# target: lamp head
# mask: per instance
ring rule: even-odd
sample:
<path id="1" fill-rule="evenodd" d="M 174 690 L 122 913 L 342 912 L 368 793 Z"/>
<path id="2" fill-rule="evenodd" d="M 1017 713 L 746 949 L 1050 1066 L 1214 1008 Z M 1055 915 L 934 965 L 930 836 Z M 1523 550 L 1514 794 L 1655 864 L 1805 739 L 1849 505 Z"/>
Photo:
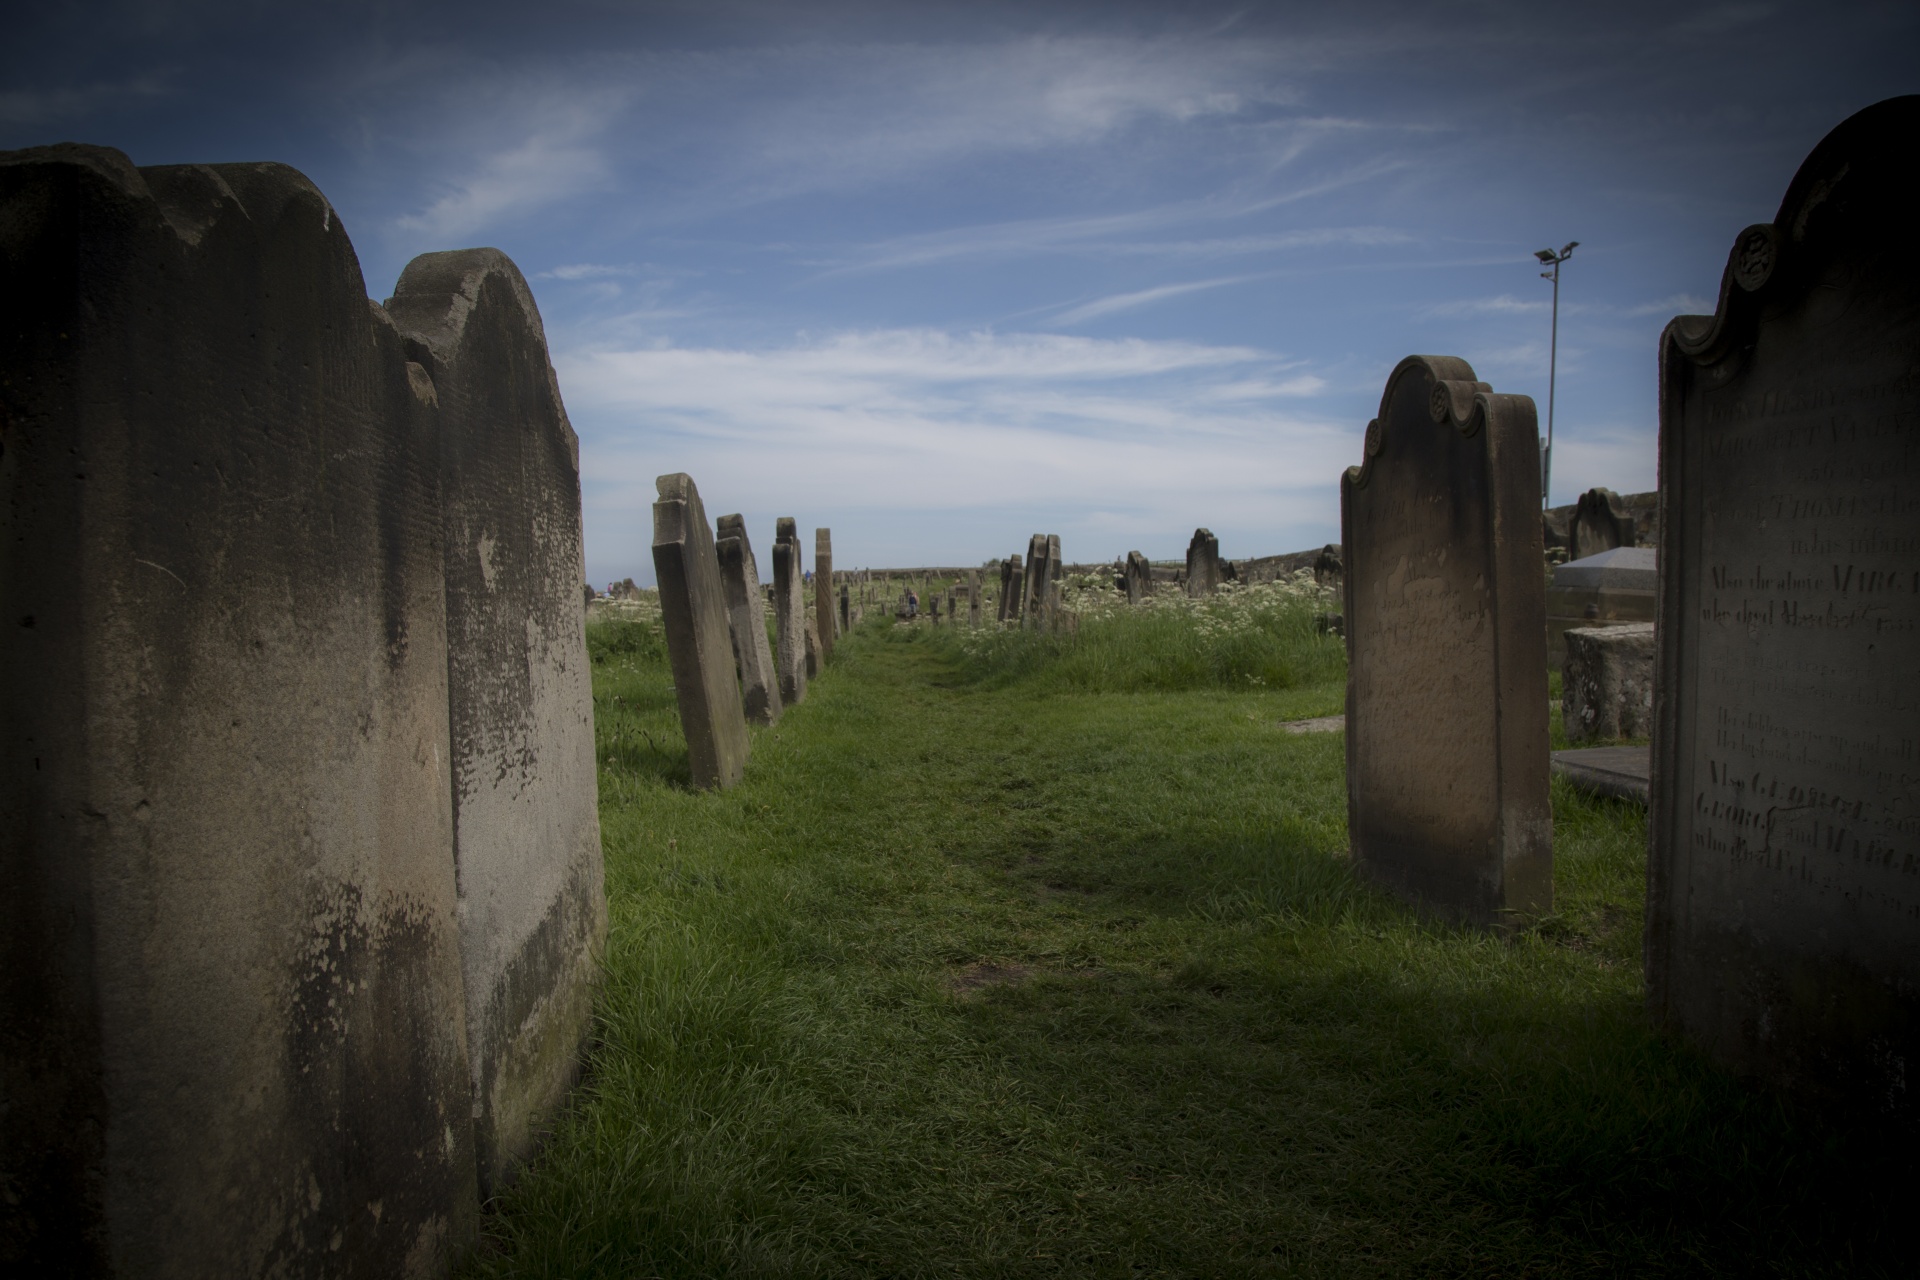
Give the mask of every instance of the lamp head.
<path id="1" fill-rule="evenodd" d="M 1550 249 L 1537 250 L 1534 255 L 1541 263 L 1551 265 L 1555 260 L 1555 253 Z"/>

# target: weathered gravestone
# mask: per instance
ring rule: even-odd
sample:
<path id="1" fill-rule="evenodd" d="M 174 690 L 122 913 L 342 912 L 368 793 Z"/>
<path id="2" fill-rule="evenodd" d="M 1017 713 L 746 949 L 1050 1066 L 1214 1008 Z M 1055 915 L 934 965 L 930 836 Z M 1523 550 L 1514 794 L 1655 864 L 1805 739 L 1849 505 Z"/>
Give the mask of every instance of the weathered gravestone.
<path id="1" fill-rule="evenodd" d="M 426 254 L 407 265 L 387 306 L 411 356 L 431 376 L 439 404 L 454 834 L 476 1143 L 482 1196 L 500 1188 L 532 1153 L 576 1077 L 591 1024 L 591 998 L 606 927 L 590 677 L 580 607 L 572 590 L 582 559 L 578 443 L 562 405 L 535 302 L 515 264 L 495 249 Z"/>
<path id="2" fill-rule="evenodd" d="M 1017 599 L 1019 592 L 1016 582 L 1020 568 L 1020 557 L 1016 555 L 1001 562 L 1000 588 L 996 611 L 997 621 L 1003 623 L 1017 615 Z"/>
<path id="3" fill-rule="evenodd" d="M 274 163 L 136 168 L 117 150 L 66 144 L 0 155 L 0 288 L 9 321 L 0 354 L 0 598 L 0 743 L 0 1269 L 14 1275 L 246 1276 L 321 1272 L 443 1276 L 477 1232 L 478 1206 L 454 862 L 438 421 L 433 384 L 367 291 L 349 239 L 325 197 L 297 171 Z"/>
<path id="4" fill-rule="evenodd" d="M 1312 568 L 1312 574 L 1317 585 L 1336 588 L 1340 587 L 1344 578 L 1345 570 L 1341 548 L 1334 544 L 1326 544 L 1315 559 Z"/>
<path id="5" fill-rule="evenodd" d="M 1593 488 L 1582 494 L 1576 504 L 1569 528 L 1569 560 L 1578 560 L 1620 547 L 1633 547 L 1636 543 L 1635 518 L 1622 504 L 1619 494 L 1604 488 Z"/>
<path id="6" fill-rule="evenodd" d="M 1023 626 L 1041 626 L 1041 611 L 1045 598 L 1049 579 L 1046 559 L 1047 549 L 1046 535 L 1037 533 L 1031 536 L 1025 560 L 1025 571 L 1018 617 Z"/>
<path id="7" fill-rule="evenodd" d="M 1202 528 L 1195 531 L 1186 555 L 1186 595 L 1197 598 L 1214 595 L 1223 579 L 1217 539 L 1209 530 Z"/>
<path id="8" fill-rule="evenodd" d="M 687 743 L 693 785 L 700 788 L 729 787 L 741 778 L 750 746 L 739 683 L 736 678 L 725 597 L 712 531 L 693 480 L 684 472 L 658 477 L 654 519 L 653 552 L 662 616 L 679 711 Z"/>
<path id="9" fill-rule="evenodd" d="M 1342 532 L 1347 561 L 1344 616 L 1350 668 L 1347 703 L 1349 822 L 1354 860 L 1374 879 L 1446 916 L 1487 925 L 1548 913 L 1552 899 L 1544 611 L 1536 412 L 1528 397 L 1493 393 L 1462 359 L 1414 356 L 1402 361 L 1387 381 L 1378 417 L 1366 429 L 1363 466 L 1347 470 L 1342 481 Z"/>
<path id="10" fill-rule="evenodd" d="M 804 658 L 807 678 L 811 680 L 820 676 L 821 666 L 818 624 L 815 616 L 810 612 L 806 617 L 804 637 Z"/>
<path id="11" fill-rule="evenodd" d="M 803 559 L 794 517 L 777 518 L 773 556 L 777 643 L 776 659 L 780 695 L 784 706 L 795 706 L 804 699 L 809 668 L 806 652 L 806 603 Z"/>
<path id="12" fill-rule="evenodd" d="M 1772 223 L 1749 227 L 1736 238 L 1713 317 L 1677 317 L 1661 338 L 1661 549 L 1646 949 L 1649 998 L 1655 1016 L 1730 1065 L 1801 1093 L 1915 1124 L 1920 1042 L 1920 757 L 1916 752 L 1920 659 L 1920 262 L 1911 249 L 1920 96 L 1870 106 L 1830 132 L 1799 168 Z"/>
<path id="13" fill-rule="evenodd" d="M 852 619 L 851 615 L 852 609 L 848 586 L 844 584 L 840 587 L 838 603 L 838 611 L 840 632 L 844 633 L 850 630 Z"/>
<path id="14" fill-rule="evenodd" d="M 742 690 L 743 709 L 750 720 L 763 726 L 778 723 L 782 709 L 779 683 L 769 649 L 764 606 L 755 561 L 742 514 L 723 515 L 717 527 L 716 550 L 727 605 L 731 637 Z"/>
<path id="15" fill-rule="evenodd" d="M 1600 628 L 1574 628 L 1564 633 L 1566 653 L 1562 685 L 1562 711 L 1564 731 L 1568 742 L 1648 736 L 1651 729 L 1656 626 L 1649 623 Z"/>
<path id="16" fill-rule="evenodd" d="M 1152 573 L 1150 564 L 1139 551 L 1130 551 L 1127 556 L 1124 575 L 1125 592 L 1129 604 L 1137 605 L 1152 592 Z"/>
<path id="17" fill-rule="evenodd" d="M 981 595 L 981 578 L 978 570 L 970 570 L 967 589 L 969 605 L 968 610 L 968 624 L 971 629 L 978 629 L 982 623 L 983 606 Z"/>
<path id="18" fill-rule="evenodd" d="M 815 566 L 816 618 L 819 663 L 823 666 L 831 658 L 835 636 L 835 608 L 833 586 L 833 562 L 830 528 L 817 528 L 815 534 Z"/>

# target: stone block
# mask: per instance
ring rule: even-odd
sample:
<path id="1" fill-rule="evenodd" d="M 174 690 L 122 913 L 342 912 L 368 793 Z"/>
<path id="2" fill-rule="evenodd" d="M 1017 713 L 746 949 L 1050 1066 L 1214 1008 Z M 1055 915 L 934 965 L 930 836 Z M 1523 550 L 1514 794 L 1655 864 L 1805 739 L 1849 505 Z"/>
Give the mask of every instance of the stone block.
<path id="1" fill-rule="evenodd" d="M 8 610 L 0 635 L 0 1099 L 0 1269 L 15 1275 L 447 1274 L 477 1232 L 478 1204 L 455 876 L 438 424 L 434 385 L 368 291 L 339 215 L 303 175 L 276 163 L 136 167 L 108 148 L 62 145 L 0 155 L 0 285 L 9 325 L 0 353 L 0 591 Z"/>
<path id="2" fill-rule="evenodd" d="M 1506 924 L 1552 911 L 1551 817 L 1548 793 L 1548 721 L 1543 686 L 1545 630 L 1536 420 L 1530 398 L 1491 392 L 1463 359 L 1414 356 L 1402 361 L 1387 381 L 1378 417 L 1366 428 L 1363 466 L 1348 470 L 1342 480 L 1342 543 L 1347 554 L 1343 612 L 1348 650 L 1347 747 L 1350 839 L 1356 864 L 1373 879 L 1447 917 L 1483 924 Z"/>
<path id="3" fill-rule="evenodd" d="M 482 1196 L 498 1191 L 532 1154 L 577 1076 L 591 1024 L 592 1000 L 606 928 L 591 685 L 580 604 L 573 588 L 583 558 L 578 444 L 561 400 L 535 302 L 515 264 L 495 249 L 421 255 L 407 265 L 387 306 L 411 356 L 432 378 L 441 414 L 440 460 L 454 829 L 469 1055 L 475 1093 L 474 1124 Z"/>
<path id="4" fill-rule="evenodd" d="M 1872 105 L 1837 126 L 1800 165 L 1773 220 L 1736 235 L 1713 315 L 1676 317 L 1660 339 L 1661 543 L 1646 945 L 1648 995 L 1655 1017 L 1725 1064 L 1809 1099 L 1911 1131 L 1920 1121 L 1914 1083 L 1920 1072 L 1920 820 L 1916 820 L 1915 682 L 1920 656 L 1920 260 L 1910 250 L 1920 96 Z"/>
<path id="5" fill-rule="evenodd" d="M 796 705 L 804 699 L 811 666 L 807 654 L 806 629 L 807 610 L 803 559 L 797 535 L 797 523 L 792 517 L 777 519 L 773 556 L 777 643 L 776 658 L 780 695 L 784 707 Z"/>
<path id="6" fill-rule="evenodd" d="M 778 723 L 782 709 L 781 693 L 769 646 L 764 603 L 750 541 L 741 514 L 724 515 L 717 526 L 716 553 L 726 597 L 730 630 L 741 686 L 744 712 L 750 721 L 763 725 Z"/>
<path id="7" fill-rule="evenodd" d="M 1562 681 L 1562 712 L 1566 737 L 1569 742 L 1644 737 L 1650 733 L 1653 702 L 1653 679 L 1655 627 L 1649 623 L 1600 628 L 1578 628 L 1565 631 L 1567 658 Z"/>
<path id="8" fill-rule="evenodd" d="M 699 788 L 729 787 L 741 778 L 749 748 L 743 703 L 737 678 L 725 598 L 713 535 L 692 478 L 682 473 L 658 477 L 654 519 L 653 553 L 664 629 L 683 730 L 688 744 L 692 783 Z"/>

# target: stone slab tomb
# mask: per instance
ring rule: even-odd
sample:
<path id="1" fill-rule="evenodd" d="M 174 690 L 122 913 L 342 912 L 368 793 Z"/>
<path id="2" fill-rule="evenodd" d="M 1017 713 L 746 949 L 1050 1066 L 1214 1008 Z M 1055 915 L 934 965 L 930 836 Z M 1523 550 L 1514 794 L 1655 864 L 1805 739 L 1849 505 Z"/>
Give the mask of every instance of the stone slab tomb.
<path id="1" fill-rule="evenodd" d="M 1494 393 L 1458 358 L 1413 356 L 1401 362 L 1387 381 L 1378 417 L 1366 428 L 1363 463 L 1343 476 L 1344 616 L 1350 668 L 1346 719 L 1350 834 L 1355 861 L 1371 878 L 1446 917 L 1482 924 L 1508 924 L 1552 910 L 1544 612 L 1537 433 L 1534 406 L 1528 397 Z"/>
<path id="2" fill-rule="evenodd" d="M 1567 749 L 1552 753 L 1550 767 L 1553 774 L 1564 777 L 1575 789 L 1592 796 L 1626 800 L 1644 807 L 1649 803 L 1650 779 L 1650 747 L 1629 745 Z"/>
<path id="3" fill-rule="evenodd" d="M 833 560 L 830 528 L 817 528 L 815 532 L 815 606 L 819 660 L 822 667 L 831 658 L 836 634 L 836 612 L 833 588 Z"/>
<path id="4" fill-rule="evenodd" d="M 777 518 L 773 558 L 777 645 L 775 658 L 778 674 L 779 691 L 783 706 L 794 706 L 804 699 L 809 668 L 806 652 L 806 599 L 803 560 L 794 517 Z"/>
<path id="5" fill-rule="evenodd" d="M 606 927 L 590 676 L 576 581 L 582 557 L 578 444 L 562 403 L 535 301 L 517 267 L 496 249 L 424 254 L 407 265 L 387 306 L 411 356 L 431 377 L 438 401 L 455 856 L 481 1193 L 492 1194 L 529 1157 L 577 1076 L 591 1021 L 591 999 Z"/>
<path id="6" fill-rule="evenodd" d="M 1187 551 L 1185 589 L 1189 597 L 1198 598 L 1213 595 L 1224 580 L 1217 539 L 1208 529 L 1196 529 Z"/>
<path id="7" fill-rule="evenodd" d="M 368 291 L 338 214 L 303 175 L 277 163 L 137 167 L 108 148 L 62 145 L 0 155 L 0 283 L 9 323 L 0 355 L 0 540 L 6 625 L 0 628 L 0 1028 L 0 1269 L 12 1275 L 237 1276 L 317 1273 L 443 1276 L 477 1232 L 478 1202 L 454 850 L 439 421 L 434 384 Z M 579 622 L 577 563 L 566 572 L 566 606 Z"/>
<path id="8" fill-rule="evenodd" d="M 1554 565 L 1546 596 L 1548 660 L 1551 670 L 1562 669 L 1567 651 L 1564 636 L 1569 629 L 1652 623 L 1655 614 L 1657 575 L 1657 553 L 1654 547 L 1617 547 L 1583 559 Z"/>
<path id="9" fill-rule="evenodd" d="M 716 550 L 728 611 L 730 633 L 741 684 L 743 708 L 748 719 L 763 726 L 778 723 L 782 709 L 781 693 L 768 641 L 764 603 L 752 549 L 741 514 L 722 515 L 716 530 Z"/>
<path id="10" fill-rule="evenodd" d="M 1569 742 L 1649 736 L 1651 726 L 1654 692 L 1655 625 L 1649 623 L 1590 629 L 1578 628 L 1565 632 L 1567 658 L 1562 677 L 1562 711 L 1565 734 Z"/>
<path id="11" fill-rule="evenodd" d="M 693 479 L 682 472 L 656 478 L 658 498 L 654 505 L 653 552 L 663 623 L 680 715 L 687 742 L 693 786 L 700 788 L 729 787 L 741 779 L 749 748 L 743 702 L 736 673 L 726 602 L 713 535 Z"/>
<path id="12" fill-rule="evenodd" d="M 1655 1016 L 1724 1063 L 1808 1097 L 1914 1126 L 1920 1046 L 1920 612 L 1920 261 L 1911 250 L 1920 96 L 1873 105 L 1837 126 L 1800 165 L 1773 220 L 1736 235 L 1713 315 L 1674 319 L 1660 341 L 1661 564 L 1646 948 L 1649 999 Z"/>

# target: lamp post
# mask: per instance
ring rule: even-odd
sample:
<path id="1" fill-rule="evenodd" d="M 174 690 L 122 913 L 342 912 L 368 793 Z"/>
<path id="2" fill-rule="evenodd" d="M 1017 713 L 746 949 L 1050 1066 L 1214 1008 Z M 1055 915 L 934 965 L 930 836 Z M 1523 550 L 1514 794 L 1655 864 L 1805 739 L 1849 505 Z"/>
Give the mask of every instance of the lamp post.
<path id="1" fill-rule="evenodd" d="M 1567 260 L 1578 245 L 1577 241 L 1568 243 L 1557 253 L 1551 249 L 1541 249 L 1534 254 L 1541 264 L 1551 266 L 1552 270 L 1540 272 L 1541 278 L 1552 281 L 1553 291 L 1550 351 L 1549 416 L 1547 436 L 1541 464 L 1541 486 L 1543 509 L 1550 503 L 1549 493 L 1553 436 L 1554 409 L 1557 369 L 1557 314 L 1560 265 Z"/>

